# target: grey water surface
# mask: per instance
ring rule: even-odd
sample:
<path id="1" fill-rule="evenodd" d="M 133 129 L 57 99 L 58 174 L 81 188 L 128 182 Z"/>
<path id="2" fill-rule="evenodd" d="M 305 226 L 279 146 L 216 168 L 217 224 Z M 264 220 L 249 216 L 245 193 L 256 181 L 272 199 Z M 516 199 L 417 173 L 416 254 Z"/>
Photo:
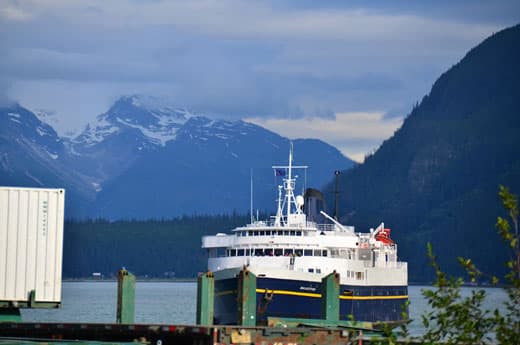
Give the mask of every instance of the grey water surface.
<path id="1" fill-rule="evenodd" d="M 22 309 L 22 319 L 27 322 L 51 322 L 114 323 L 116 319 L 116 310 L 117 282 L 63 282 L 62 287 L 62 308 L 48 310 L 40 309 Z M 193 282 L 137 282 L 136 287 L 135 322 L 143 324 L 166 324 L 187 325 L 195 323 L 197 283 Z M 409 286 L 410 317 L 413 321 L 409 327 L 411 334 L 417 335 L 422 333 L 421 315 L 428 311 L 429 306 L 421 294 L 421 290 L 432 287 L 426 286 Z M 498 307 L 508 298 L 503 289 L 493 288 L 483 288 L 487 294 L 485 308 L 491 310 Z M 469 295 L 472 288 L 466 288 L 462 289 L 462 295 Z"/>

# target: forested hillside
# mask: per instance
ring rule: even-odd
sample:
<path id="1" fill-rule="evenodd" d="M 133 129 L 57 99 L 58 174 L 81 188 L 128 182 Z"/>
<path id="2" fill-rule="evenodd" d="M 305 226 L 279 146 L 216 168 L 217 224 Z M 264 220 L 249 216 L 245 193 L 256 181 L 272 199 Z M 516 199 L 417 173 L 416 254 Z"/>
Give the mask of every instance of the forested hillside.
<path id="1" fill-rule="evenodd" d="M 504 270 L 503 264 L 506 252 L 496 233 L 494 226 L 501 209 L 497 195 L 499 184 L 508 185 L 513 193 L 520 193 L 520 63 L 520 25 L 498 32 L 472 50 L 458 63 L 451 68 L 436 81 L 431 91 L 411 112 L 395 135 L 384 143 L 374 155 L 368 157 L 364 163 L 341 175 L 340 186 L 340 205 L 343 222 L 363 227 L 374 227 L 382 220 L 393 230 L 392 235 L 400 246 L 400 258 L 409 262 L 410 281 L 423 281 L 429 279 L 426 256 L 426 242 L 431 242 L 442 263 L 451 273 L 456 270 L 455 256 L 473 257 L 481 268 L 488 272 L 499 272 Z"/>
<path id="2" fill-rule="evenodd" d="M 181 217 L 170 220 L 124 221 L 111 222 L 106 220 L 70 221 L 65 222 L 63 270 L 63 277 L 68 278 L 90 277 L 94 271 L 101 273 L 106 277 L 116 274 L 119 269 L 124 267 L 139 276 L 160 277 L 196 277 L 198 272 L 206 270 L 207 255 L 201 248 L 201 236 L 208 234 L 215 234 L 219 232 L 227 232 L 237 226 L 245 224 L 249 221 L 249 216 L 231 215 L 222 216 L 199 216 Z"/>

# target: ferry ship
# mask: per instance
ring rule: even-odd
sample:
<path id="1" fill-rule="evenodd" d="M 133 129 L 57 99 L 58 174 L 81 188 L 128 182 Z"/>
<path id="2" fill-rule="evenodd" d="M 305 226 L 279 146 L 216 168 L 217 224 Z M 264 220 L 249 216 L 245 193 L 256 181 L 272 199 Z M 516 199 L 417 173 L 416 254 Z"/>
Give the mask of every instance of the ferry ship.
<path id="1" fill-rule="evenodd" d="M 341 224 L 322 210 L 324 202 L 317 190 L 309 190 L 302 195 L 295 195 L 296 176 L 295 169 L 306 169 L 307 166 L 293 166 L 293 150 L 291 145 L 287 166 L 273 166 L 275 176 L 282 176 L 283 184 L 278 186 L 277 213 L 268 220 L 261 221 L 252 217 L 251 223 L 234 229 L 229 233 L 220 233 L 202 238 L 202 247 L 208 250 L 208 270 L 212 272 L 215 280 L 214 311 L 214 324 L 237 324 L 237 281 L 239 272 L 245 267 L 256 275 L 257 323 L 264 325 L 269 317 L 320 319 L 321 279 L 334 271 L 340 276 L 340 320 L 372 322 L 399 323 L 407 313 L 408 288 L 407 277 L 407 263 L 398 260 L 396 243 L 390 238 L 390 230 L 382 224 L 365 232 L 356 232 L 354 227 Z"/>

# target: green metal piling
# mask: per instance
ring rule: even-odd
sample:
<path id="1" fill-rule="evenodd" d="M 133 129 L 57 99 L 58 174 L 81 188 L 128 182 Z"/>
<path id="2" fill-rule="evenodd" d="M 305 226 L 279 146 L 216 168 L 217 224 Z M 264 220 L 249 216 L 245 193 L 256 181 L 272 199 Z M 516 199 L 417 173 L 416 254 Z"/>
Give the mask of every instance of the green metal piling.
<path id="1" fill-rule="evenodd" d="M 122 324 L 129 324 L 134 323 L 135 307 L 135 291 L 136 279 L 134 275 L 129 272 L 125 269 L 121 269 L 118 273 L 118 284 L 117 307 L 117 311 L 116 322 Z"/>
<path id="2" fill-rule="evenodd" d="M 238 317 L 237 324 L 244 326 L 256 326 L 256 277 L 253 273 L 249 271 L 245 268 L 239 273 L 238 286 Z"/>
<path id="3" fill-rule="evenodd" d="M 0 322 L 22 322 L 22 318 L 21 315 L 20 310 L 21 309 L 17 308 L 12 307 L 14 308 L 0 308 Z"/>
<path id="4" fill-rule="evenodd" d="M 214 312 L 214 277 L 212 272 L 208 272 L 198 277 L 197 294 L 197 300 L 196 325 L 204 325 L 209 326 L 213 324 Z"/>
<path id="5" fill-rule="evenodd" d="M 335 271 L 322 279 L 321 288 L 322 293 L 321 304 L 321 319 L 329 321 L 339 321 L 340 307 L 339 292 L 340 294 L 340 275 Z"/>

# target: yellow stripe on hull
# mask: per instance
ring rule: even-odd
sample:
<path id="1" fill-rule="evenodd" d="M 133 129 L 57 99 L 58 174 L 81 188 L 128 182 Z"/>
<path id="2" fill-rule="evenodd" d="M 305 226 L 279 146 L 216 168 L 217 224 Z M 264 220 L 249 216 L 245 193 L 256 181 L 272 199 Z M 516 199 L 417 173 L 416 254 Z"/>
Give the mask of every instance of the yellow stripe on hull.
<path id="1" fill-rule="evenodd" d="M 270 293 L 284 295 L 288 295 L 305 297 L 320 298 L 323 296 L 318 293 L 296 292 L 297 291 L 280 290 L 256 289 L 256 293 Z M 340 299 L 347 300 L 380 300 L 403 299 L 408 299 L 408 295 L 396 295 L 392 296 L 339 296 Z"/>

